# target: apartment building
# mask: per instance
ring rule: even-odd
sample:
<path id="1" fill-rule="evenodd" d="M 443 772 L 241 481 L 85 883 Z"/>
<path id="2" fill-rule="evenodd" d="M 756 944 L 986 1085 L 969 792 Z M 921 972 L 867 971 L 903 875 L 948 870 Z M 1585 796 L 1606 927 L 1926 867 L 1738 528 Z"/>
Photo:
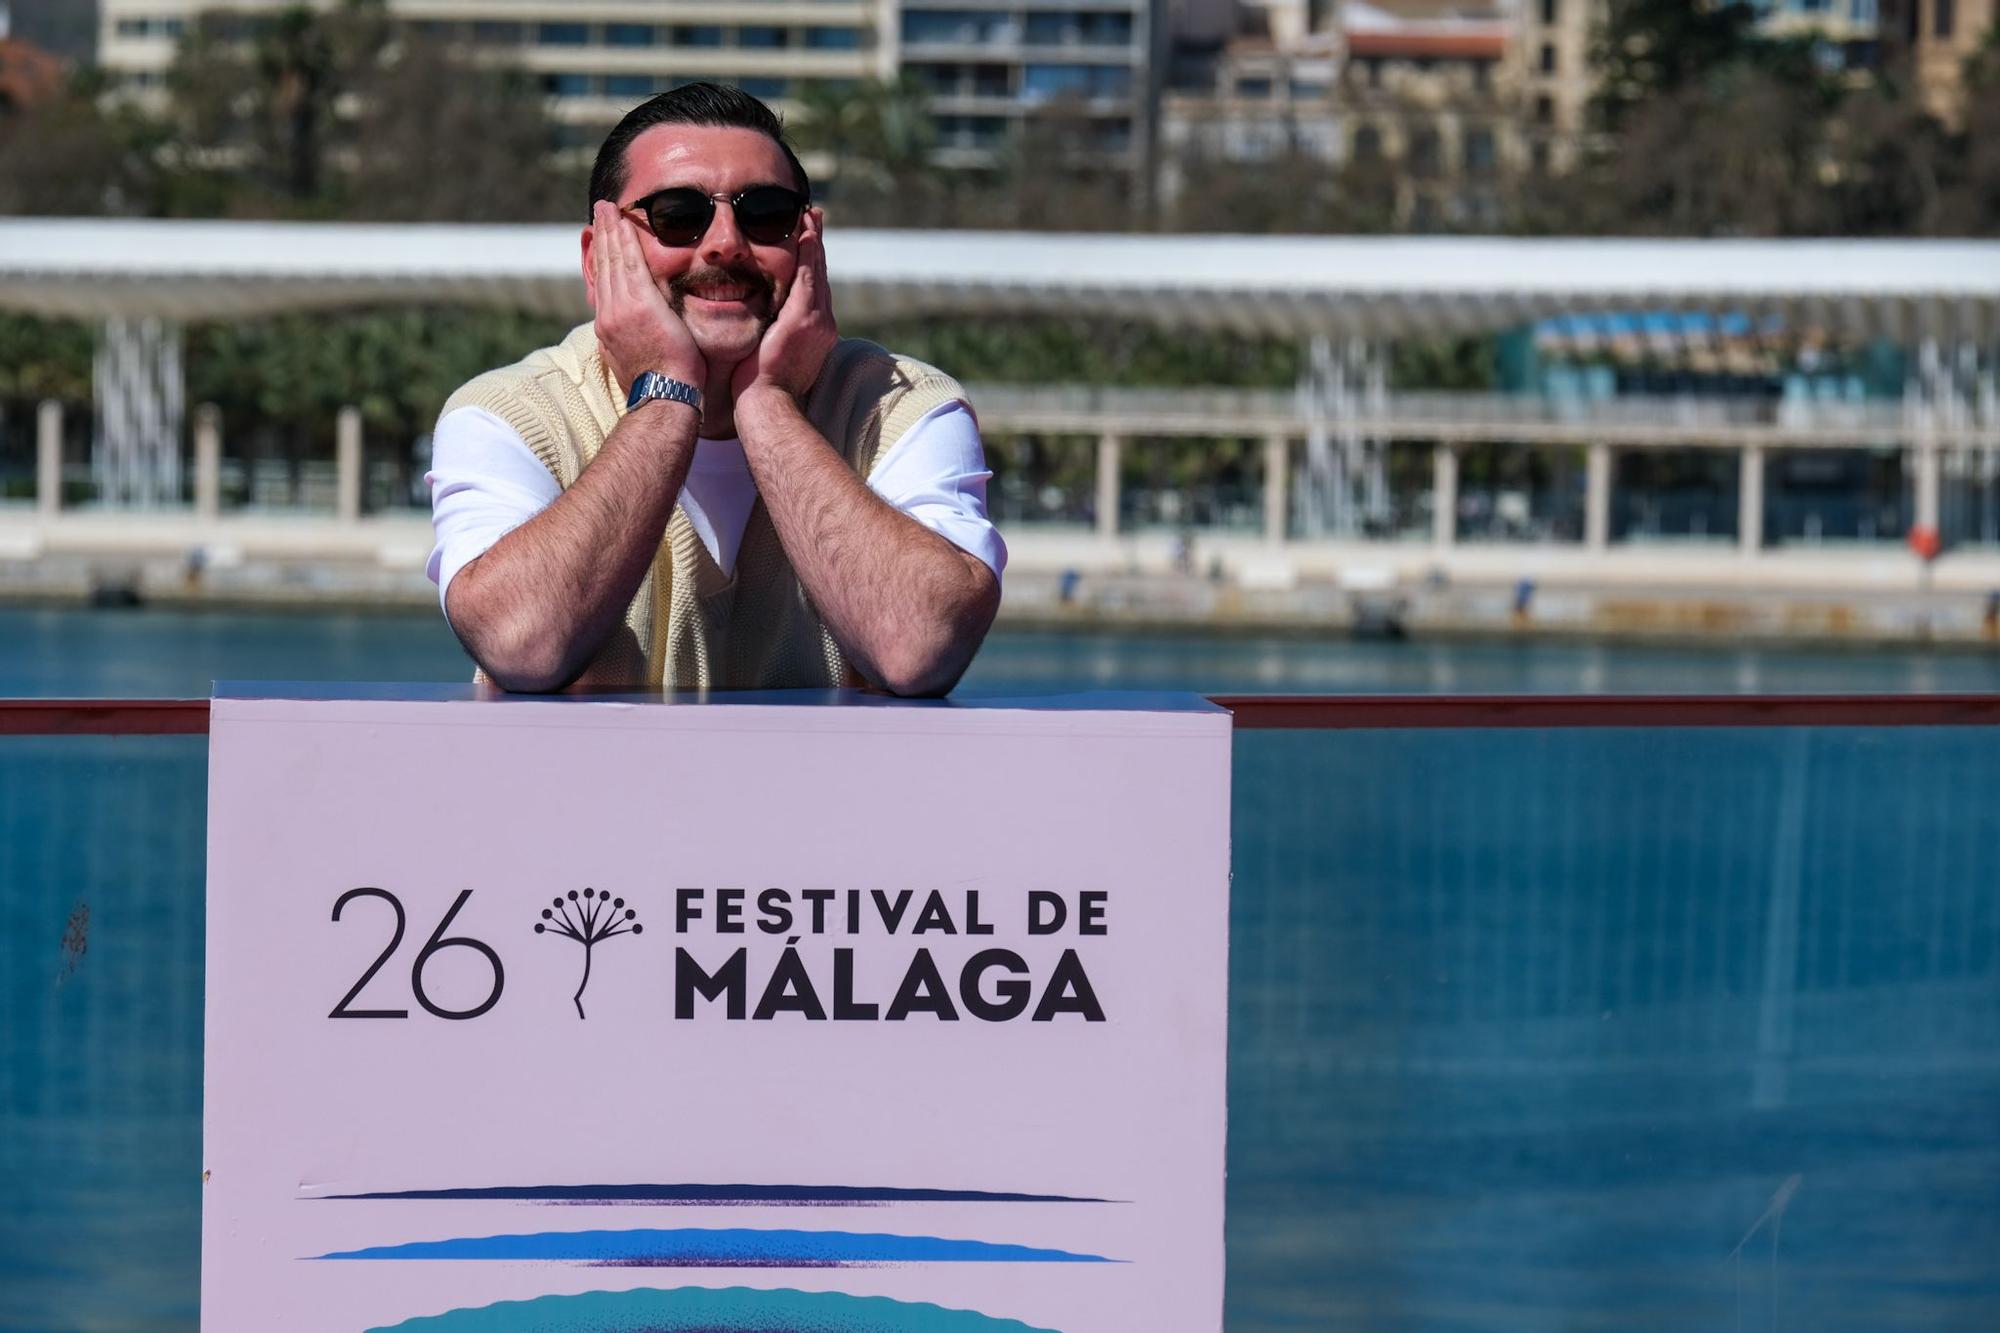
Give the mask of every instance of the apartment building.
<path id="1" fill-rule="evenodd" d="M 1185 189 L 1188 167 L 1205 159 L 1253 163 L 1295 153 L 1339 166 L 1382 163 L 1393 186 L 1392 210 L 1397 225 L 1418 230 L 1478 228 L 1498 219 L 1498 177 L 1521 156 L 1521 133 L 1507 57 L 1513 30 L 1501 0 L 1260 0 L 1242 5 L 1245 30 L 1224 45 L 1207 86 L 1170 92 L 1162 108 L 1163 196 Z"/>
<path id="2" fill-rule="evenodd" d="M 896 0 L 388 0 L 392 14 L 423 32 L 472 49 L 501 55 L 539 77 L 559 122 L 576 128 L 577 142 L 593 141 L 635 102 L 684 82 L 704 79 L 734 84 L 780 106 L 814 83 L 846 84 L 893 75 L 896 69 Z M 178 42 L 199 13 L 222 9 L 248 16 L 288 9 L 297 0 L 100 0 L 99 64 L 127 86 L 143 90 L 161 85 Z"/>
<path id="3" fill-rule="evenodd" d="M 697 78 L 734 84 L 782 108 L 813 84 L 842 86 L 911 73 L 932 93 L 941 165 L 977 168 L 998 165 L 1032 118 L 1061 113 L 1082 123 L 1079 139 L 1096 162 L 1141 176 L 1150 160 L 1157 87 L 1158 0 L 389 0 L 394 15 L 440 38 L 503 55 L 541 78 L 555 116 L 584 144 L 641 98 Z M 200 11 L 224 8 L 246 14 L 282 10 L 294 0 L 101 0 L 99 63 L 130 88 L 160 87 L 180 39 Z"/>
<path id="4" fill-rule="evenodd" d="M 928 90 L 938 131 L 940 162 L 975 169 L 997 165 L 1037 118 L 1065 117 L 1065 138 L 1084 154 L 1141 182 L 1147 178 L 1154 147 L 1152 131 L 1158 102 L 1164 40 L 1163 0 L 902 0 L 898 22 L 898 56 L 902 70 Z"/>
<path id="5" fill-rule="evenodd" d="M 1963 76 L 1965 63 L 2000 26 L 2000 0 L 1878 0 L 1883 41 L 1892 48 L 1890 58 L 1906 62 L 1928 110 L 1954 126 L 1961 122 L 1964 95 Z"/>
<path id="6" fill-rule="evenodd" d="M 1596 89 L 1590 59 L 1593 34 L 1603 19 L 1606 0 L 1515 0 L 1515 31 L 1508 58 L 1511 84 L 1518 90 L 1529 162 L 1535 169 L 1561 171 L 1571 166 L 1579 155 L 1588 126 L 1589 103 Z"/>

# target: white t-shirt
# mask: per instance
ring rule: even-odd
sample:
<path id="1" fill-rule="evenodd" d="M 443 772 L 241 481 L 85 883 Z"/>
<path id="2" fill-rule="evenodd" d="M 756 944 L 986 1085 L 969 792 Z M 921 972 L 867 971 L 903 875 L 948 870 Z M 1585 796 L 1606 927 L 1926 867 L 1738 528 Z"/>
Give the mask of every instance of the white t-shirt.
<path id="1" fill-rule="evenodd" d="M 560 487 L 515 429 L 491 412 L 467 406 L 442 417 L 433 439 L 431 468 L 425 477 L 431 489 L 436 542 L 426 572 L 439 586 L 441 603 L 455 574 L 561 495 Z M 990 479 L 976 422 L 963 402 L 940 405 L 917 421 L 881 455 L 867 484 L 886 502 L 987 564 L 999 577 L 1006 563 L 1006 546 L 985 513 L 986 482 Z M 678 501 L 707 550 L 726 574 L 731 574 L 757 491 L 739 440 L 699 440 Z"/>

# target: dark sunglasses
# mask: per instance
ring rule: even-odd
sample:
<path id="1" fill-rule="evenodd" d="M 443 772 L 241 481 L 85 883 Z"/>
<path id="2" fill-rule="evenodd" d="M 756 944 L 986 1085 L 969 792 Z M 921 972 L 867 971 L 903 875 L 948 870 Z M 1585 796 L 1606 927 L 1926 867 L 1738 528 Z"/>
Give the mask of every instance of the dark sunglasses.
<path id="1" fill-rule="evenodd" d="M 663 189 L 633 202 L 627 208 L 643 213 L 654 236 L 664 245 L 677 248 L 693 246 L 703 238 L 714 218 L 718 199 L 730 203 L 736 227 L 748 241 L 760 245 L 778 245 L 791 238 L 798 226 L 807 201 L 800 193 L 777 185 L 757 185 L 736 194 L 710 196 L 697 189 L 686 187 Z"/>

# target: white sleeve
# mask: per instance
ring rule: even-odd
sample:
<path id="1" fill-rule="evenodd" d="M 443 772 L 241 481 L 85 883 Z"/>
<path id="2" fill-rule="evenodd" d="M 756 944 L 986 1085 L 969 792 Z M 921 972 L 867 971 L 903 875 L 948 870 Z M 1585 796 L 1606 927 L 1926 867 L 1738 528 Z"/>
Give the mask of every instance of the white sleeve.
<path id="1" fill-rule="evenodd" d="M 988 565 L 997 577 L 1003 573 L 1007 557 L 1006 545 L 986 513 L 986 484 L 993 474 L 986 466 L 976 420 L 966 403 L 955 401 L 934 409 L 916 422 L 879 457 L 868 479 L 869 486 L 888 503 Z"/>
<path id="2" fill-rule="evenodd" d="M 484 408 L 458 408 L 442 417 L 433 436 L 431 466 L 425 478 L 431 489 L 435 545 L 427 565 L 427 575 L 438 584 L 441 606 L 450 582 L 460 569 L 490 549 L 503 535 L 543 510 L 561 494 L 559 485 L 513 427 Z"/>

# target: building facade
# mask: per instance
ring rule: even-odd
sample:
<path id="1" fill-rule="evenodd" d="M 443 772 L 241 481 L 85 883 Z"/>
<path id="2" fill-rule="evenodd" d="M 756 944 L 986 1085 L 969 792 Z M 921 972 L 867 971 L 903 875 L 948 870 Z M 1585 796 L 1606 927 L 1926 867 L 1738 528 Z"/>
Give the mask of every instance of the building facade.
<path id="1" fill-rule="evenodd" d="M 1271 0 L 1243 7 L 1247 30 L 1224 45 L 1204 86 L 1171 91 L 1162 108 L 1165 196 L 1185 188 L 1191 167 L 1205 161 L 1253 163 L 1297 155 L 1346 172 L 1348 185 L 1365 175 L 1382 187 L 1383 221 L 1411 231 L 1474 230 L 1498 220 L 1498 179 L 1522 154 L 1517 98 L 1508 57 L 1512 28 L 1503 5 L 1494 0 L 1347 0 L 1338 6 L 1304 0 Z"/>
<path id="2" fill-rule="evenodd" d="M 634 0 L 389 0 L 393 15 L 439 38 L 515 62 L 540 79 L 558 121 L 574 128 L 577 142 L 591 141 L 638 100 L 695 79 L 732 83 L 784 110 L 813 85 L 841 87 L 912 75 L 932 94 L 941 165 L 996 166 L 1034 117 L 1063 112 L 1086 122 L 1088 143 L 1102 162 L 1140 173 L 1151 158 L 1162 0 Z M 248 14 L 280 11 L 295 0 L 101 0 L 99 63 L 125 86 L 143 91 L 162 86 L 179 42 L 199 13 L 220 7 Z"/>
<path id="3" fill-rule="evenodd" d="M 734 83 L 774 104 L 792 100 L 811 82 L 851 82 L 892 73 L 895 67 L 893 0 L 568 0 L 558 3 L 511 0 L 390 0 L 395 16 L 436 38 L 509 58 L 540 79 L 561 122 L 590 127 L 607 126 L 637 101 L 683 82 L 705 79 Z M 101 0 L 99 64 L 130 87 L 157 87 L 174 60 L 177 43 L 201 12 L 224 8 L 246 14 L 282 11 L 294 0 Z"/>
<path id="4" fill-rule="evenodd" d="M 1906 62 L 1927 109 L 1948 124 L 1961 123 L 1964 93 L 1963 78 L 1965 63 L 2000 26 L 2000 0 L 1879 0 L 1881 34 L 1893 60 Z"/>
<path id="5" fill-rule="evenodd" d="M 897 41 L 900 68 L 930 93 L 942 164 L 974 168 L 996 167 L 1040 118 L 1064 117 L 1068 140 L 1083 154 L 1144 181 L 1154 151 L 1153 130 L 1159 93 L 1160 0 L 905 0 L 899 7 Z"/>
<path id="6" fill-rule="evenodd" d="M 1518 89 L 1521 124 L 1529 165 L 1538 170 L 1566 171 L 1579 157 L 1588 128 L 1589 104 L 1596 89 L 1590 58 L 1593 36 L 1604 15 L 1605 0 L 1514 0 L 1514 36 L 1508 58 L 1513 86 Z"/>

